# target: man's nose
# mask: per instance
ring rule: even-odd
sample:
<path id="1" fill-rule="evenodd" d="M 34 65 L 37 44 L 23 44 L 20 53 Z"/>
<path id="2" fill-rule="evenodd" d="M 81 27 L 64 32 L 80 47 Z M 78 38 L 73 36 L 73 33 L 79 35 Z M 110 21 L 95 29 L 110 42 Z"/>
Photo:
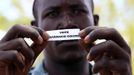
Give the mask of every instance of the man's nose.
<path id="1" fill-rule="evenodd" d="M 60 26 L 64 28 L 63 29 L 78 28 L 77 23 L 76 25 L 74 21 L 69 15 L 65 14 L 64 14 L 63 18 L 60 20 L 62 21 L 60 25 L 62 25 Z"/>

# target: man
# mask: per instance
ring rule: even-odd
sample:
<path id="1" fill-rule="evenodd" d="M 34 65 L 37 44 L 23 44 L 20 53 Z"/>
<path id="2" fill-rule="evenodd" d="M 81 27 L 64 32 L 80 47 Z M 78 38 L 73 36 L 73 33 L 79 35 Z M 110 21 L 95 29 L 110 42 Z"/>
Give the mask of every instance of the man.
<path id="1" fill-rule="evenodd" d="M 92 0 L 35 0 L 33 8 L 33 12 L 35 19 L 35 20 L 31 22 L 32 26 L 17 25 L 12 27 L 7 33 L 4 38 L 0 41 L 0 74 L 3 75 L 27 75 L 29 72 L 33 75 L 92 75 L 89 73 L 91 73 L 89 61 L 95 61 L 95 63 L 92 69 L 93 73 L 100 73 L 100 75 L 132 75 L 131 70 L 131 52 L 129 47 L 122 37 L 121 36 L 115 29 L 111 28 L 102 27 L 98 27 L 98 16 L 93 14 L 94 9 Z M 50 30 L 69 29 L 75 29 L 73 28 L 78 28 L 81 30 L 79 34 L 81 38 L 80 40 L 60 41 L 54 41 L 48 42 L 48 37 L 49 35 L 45 32 Z M 44 49 L 45 59 L 40 66 L 36 67 L 32 70 L 30 71 L 30 69 L 36 58 L 40 53 Z M 24 42 L 24 37 L 28 37 L 30 38 L 35 42 L 30 46 L 29 47 L 25 41 Z M 97 44 L 93 43 L 98 39 L 104 39 L 107 41 Z"/>

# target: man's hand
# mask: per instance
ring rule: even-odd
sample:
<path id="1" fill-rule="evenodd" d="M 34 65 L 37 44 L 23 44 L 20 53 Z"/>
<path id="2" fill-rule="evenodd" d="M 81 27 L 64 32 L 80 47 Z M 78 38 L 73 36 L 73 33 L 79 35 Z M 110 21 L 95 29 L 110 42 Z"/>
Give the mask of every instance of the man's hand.
<path id="1" fill-rule="evenodd" d="M 102 75 L 132 75 L 131 68 L 131 52 L 129 47 L 122 37 L 121 36 L 116 30 L 112 28 L 98 27 L 94 26 L 90 26 L 90 27 L 83 29 L 80 33 L 80 35 L 83 41 L 83 43 L 82 43 L 84 48 L 89 52 L 87 56 L 88 60 L 91 61 L 95 61 L 95 66 L 94 64 L 93 71 L 94 73 L 98 73 L 98 72 Z M 104 39 L 107 41 L 98 44 L 94 44 L 94 42 L 98 39 Z"/>
<path id="2" fill-rule="evenodd" d="M 47 37 L 48 37 L 46 33 L 42 30 L 36 27 L 20 25 L 15 25 L 15 26 L 11 28 L 0 42 L 0 75 L 27 75 L 28 72 L 36 58 L 45 47 L 47 43 Z M 32 39 L 34 43 L 30 46 L 26 43 L 24 39 L 25 37 L 30 38 Z"/>

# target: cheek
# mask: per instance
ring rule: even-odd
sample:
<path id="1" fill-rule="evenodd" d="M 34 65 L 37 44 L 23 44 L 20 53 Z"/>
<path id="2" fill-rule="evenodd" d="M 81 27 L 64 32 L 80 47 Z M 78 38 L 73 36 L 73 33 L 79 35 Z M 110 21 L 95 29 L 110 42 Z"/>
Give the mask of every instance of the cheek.
<path id="1" fill-rule="evenodd" d="M 42 28 L 46 31 L 51 30 L 55 30 L 57 26 L 55 25 L 57 25 L 57 21 L 55 20 L 45 19 L 47 20 L 43 20 L 41 24 L 41 28 Z"/>
<path id="2" fill-rule="evenodd" d="M 92 23 L 93 20 L 92 20 L 86 16 L 79 16 L 75 18 L 76 22 L 75 23 L 79 25 L 80 29 L 83 29 L 89 26 L 90 26 L 94 25 Z"/>
<path id="3" fill-rule="evenodd" d="M 55 55 L 55 53 L 56 49 L 55 51 L 56 48 L 53 44 L 52 42 L 49 42 L 45 49 L 46 49 L 47 54 L 49 54 L 51 56 Z"/>

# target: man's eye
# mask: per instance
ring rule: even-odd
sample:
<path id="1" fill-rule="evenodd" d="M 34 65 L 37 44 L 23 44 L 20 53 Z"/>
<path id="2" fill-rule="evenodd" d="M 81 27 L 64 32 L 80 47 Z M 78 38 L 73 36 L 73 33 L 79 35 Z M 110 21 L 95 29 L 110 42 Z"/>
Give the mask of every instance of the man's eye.
<path id="1" fill-rule="evenodd" d="M 81 9 L 72 9 L 72 13 L 76 15 L 80 15 L 81 14 L 86 13 L 86 11 Z"/>
<path id="2" fill-rule="evenodd" d="M 57 11 L 52 11 L 48 13 L 47 12 L 46 17 L 52 18 L 56 18 L 55 17 L 59 16 L 59 12 Z"/>

